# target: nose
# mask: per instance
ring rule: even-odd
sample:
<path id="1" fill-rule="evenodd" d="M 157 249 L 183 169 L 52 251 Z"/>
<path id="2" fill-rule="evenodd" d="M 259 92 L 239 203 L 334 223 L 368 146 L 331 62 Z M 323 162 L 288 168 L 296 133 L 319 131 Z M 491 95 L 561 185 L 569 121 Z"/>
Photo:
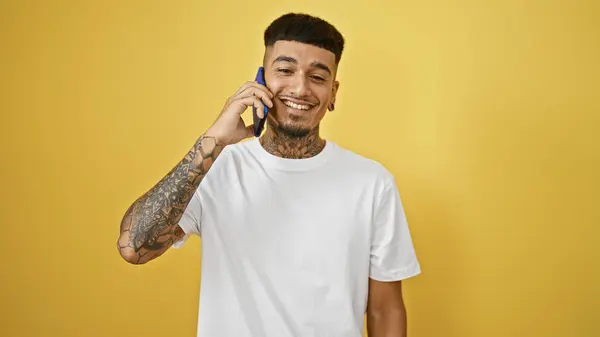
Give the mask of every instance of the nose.
<path id="1" fill-rule="evenodd" d="M 300 97 L 306 97 L 311 95 L 311 92 L 308 79 L 306 77 L 302 72 L 298 72 L 294 78 L 292 83 L 291 84 L 292 89 L 295 96 Z"/>

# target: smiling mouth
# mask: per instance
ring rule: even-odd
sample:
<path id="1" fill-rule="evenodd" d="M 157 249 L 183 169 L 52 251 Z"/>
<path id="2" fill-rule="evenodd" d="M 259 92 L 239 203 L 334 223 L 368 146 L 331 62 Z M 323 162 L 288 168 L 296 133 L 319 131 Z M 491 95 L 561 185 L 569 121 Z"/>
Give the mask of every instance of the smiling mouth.
<path id="1" fill-rule="evenodd" d="M 300 104 L 292 102 L 288 100 L 283 99 L 282 102 L 287 106 L 297 110 L 308 110 L 310 109 L 315 106 L 312 104 Z"/>

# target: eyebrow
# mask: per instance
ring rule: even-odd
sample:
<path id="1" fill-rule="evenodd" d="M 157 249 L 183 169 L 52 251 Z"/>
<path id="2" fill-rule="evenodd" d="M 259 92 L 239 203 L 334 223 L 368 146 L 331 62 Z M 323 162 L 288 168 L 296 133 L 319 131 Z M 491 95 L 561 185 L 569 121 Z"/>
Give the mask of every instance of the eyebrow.
<path id="1" fill-rule="evenodd" d="M 332 73 L 331 69 L 326 65 L 323 63 L 317 61 L 313 61 L 310 65 L 311 67 L 319 69 L 326 71 L 330 76 Z M 286 62 L 296 64 L 298 63 L 297 60 L 292 57 L 286 56 L 278 56 L 273 62 L 273 64 L 277 62 Z"/>

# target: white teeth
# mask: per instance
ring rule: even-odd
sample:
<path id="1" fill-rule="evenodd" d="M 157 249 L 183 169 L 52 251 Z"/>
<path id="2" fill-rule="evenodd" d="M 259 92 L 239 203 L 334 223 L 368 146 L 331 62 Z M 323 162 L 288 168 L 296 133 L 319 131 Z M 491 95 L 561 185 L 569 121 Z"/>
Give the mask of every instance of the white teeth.
<path id="1" fill-rule="evenodd" d="M 284 104 L 295 109 L 302 110 L 306 110 L 310 109 L 310 106 L 308 105 L 304 105 L 298 104 L 288 101 L 284 101 Z"/>

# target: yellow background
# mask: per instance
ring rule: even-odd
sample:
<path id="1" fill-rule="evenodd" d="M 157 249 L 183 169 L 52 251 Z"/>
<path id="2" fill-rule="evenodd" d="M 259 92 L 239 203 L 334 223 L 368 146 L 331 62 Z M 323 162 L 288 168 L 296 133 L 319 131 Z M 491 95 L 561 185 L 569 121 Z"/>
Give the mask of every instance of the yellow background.
<path id="1" fill-rule="evenodd" d="M 130 203 L 171 169 L 218 114 L 227 96 L 246 80 L 251 80 L 262 59 L 262 32 L 272 19 L 287 11 L 304 11 L 327 18 L 345 34 L 347 44 L 339 75 L 341 83 L 337 109 L 323 121 L 323 134 L 329 139 L 386 165 L 397 177 L 424 274 L 405 283 L 410 337 L 600 336 L 600 211 L 600 6 L 597 1 L 380 1 L 376 2 L 320 1 L 12 1 L 0 2 L 1 222 L 3 227 L 0 336 L 195 336 L 200 273 L 199 238 L 145 266 L 131 266 L 121 260 L 115 248 L 120 219 Z"/>

